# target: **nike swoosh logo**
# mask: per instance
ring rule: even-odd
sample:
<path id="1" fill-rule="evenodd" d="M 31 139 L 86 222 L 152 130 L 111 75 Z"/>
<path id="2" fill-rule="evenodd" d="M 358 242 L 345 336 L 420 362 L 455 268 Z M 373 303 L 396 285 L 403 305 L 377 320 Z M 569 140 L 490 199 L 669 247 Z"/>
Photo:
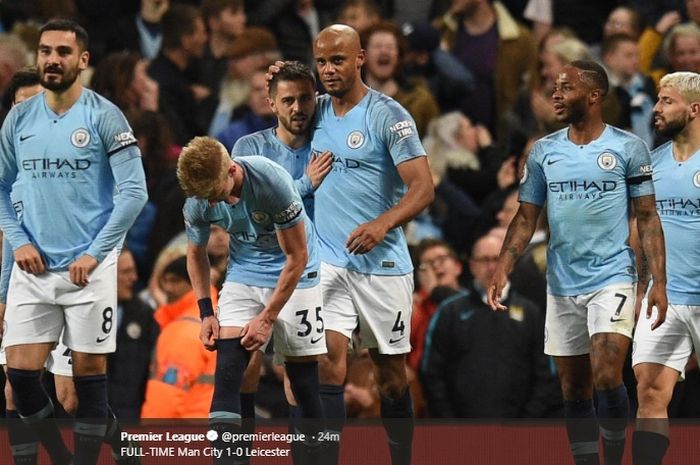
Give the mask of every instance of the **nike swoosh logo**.
<path id="1" fill-rule="evenodd" d="M 562 160 L 563 159 L 557 159 L 555 160 L 547 160 L 547 165 L 551 165 L 558 162 Z"/>
<path id="2" fill-rule="evenodd" d="M 105 341 L 108 337 L 109 336 L 107 336 L 103 338 L 97 337 L 96 340 L 97 343 L 101 343 Z"/>
<path id="3" fill-rule="evenodd" d="M 406 337 L 404 336 L 401 337 L 395 340 L 394 339 L 390 339 L 389 342 L 391 344 L 393 344 L 400 341 Z"/>
<path id="4" fill-rule="evenodd" d="M 610 320 L 610 322 L 616 322 L 625 321 L 625 319 L 624 318 L 614 319 L 614 317 L 611 317 Z"/>
<path id="5" fill-rule="evenodd" d="M 19 137 L 19 141 L 22 142 L 30 138 L 36 136 L 33 134 L 29 135 L 27 135 L 21 136 Z"/>
<path id="6" fill-rule="evenodd" d="M 323 337 L 324 336 L 320 336 L 316 339 L 313 339 L 313 337 L 310 341 L 311 344 L 315 344 L 320 341 Z"/>

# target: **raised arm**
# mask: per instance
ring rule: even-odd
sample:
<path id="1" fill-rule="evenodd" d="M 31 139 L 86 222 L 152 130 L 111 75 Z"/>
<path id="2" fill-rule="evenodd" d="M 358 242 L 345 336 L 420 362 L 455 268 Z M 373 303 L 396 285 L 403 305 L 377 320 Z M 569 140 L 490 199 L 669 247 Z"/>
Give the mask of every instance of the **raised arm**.
<path id="1" fill-rule="evenodd" d="M 643 257 L 640 261 L 640 280 L 646 279 L 650 272 L 653 282 L 652 287 L 648 296 L 648 305 L 646 311 L 647 318 L 651 317 L 653 307 L 656 306 L 658 312 L 657 317 L 652 326 L 652 331 L 664 322 L 668 305 L 666 292 L 665 245 L 663 230 L 656 208 L 654 194 L 634 198 L 633 204 L 637 222 L 637 231 L 639 235 Z"/>
<path id="2" fill-rule="evenodd" d="M 517 213 L 509 225 L 504 243 L 500 253 L 497 267 L 492 278 L 488 290 L 488 303 L 493 310 L 505 310 L 508 308 L 500 303 L 501 295 L 502 291 L 506 284 L 509 276 L 517 260 L 528 245 L 535 231 L 541 207 L 527 202 L 521 202 Z"/>

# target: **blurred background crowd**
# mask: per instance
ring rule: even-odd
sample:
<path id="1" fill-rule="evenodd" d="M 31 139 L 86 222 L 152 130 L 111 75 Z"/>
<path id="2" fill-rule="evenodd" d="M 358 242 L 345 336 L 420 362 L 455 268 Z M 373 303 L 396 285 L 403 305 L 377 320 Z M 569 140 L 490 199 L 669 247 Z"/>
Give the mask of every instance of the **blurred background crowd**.
<path id="1" fill-rule="evenodd" d="M 659 78 L 669 71 L 700 71 L 700 0 L 369 0 L 1 0 L 0 5 L 0 120 L 10 108 L 11 98 L 5 91 L 14 72 L 34 63 L 39 26 L 50 17 L 76 18 L 90 33 L 90 69 L 81 76 L 86 85 L 114 102 L 125 112 L 141 147 L 150 200 L 127 238 L 128 251 L 119 260 L 118 350 L 110 359 L 110 403 L 122 419 L 145 417 L 207 417 L 212 388 L 216 353 L 206 352 L 198 340 L 199 326 L 194 295 L 186 272 L 182 193 L 176 181 L 175 166 L 180 147 L 195 135 L 212 135 L 230 149 L 238 138 L 276 124 L 267 101 L 265 70 L 275 59 L 299 60 L 314 68 L 313 41 L 320 29 L 335 22 L 349 24 L 359 31 L 366 54 L 364 82 L 400 102 L 413 116 L 427 152 L 436 189 L 436 202 L 405 228 L 417 272 L 412 331 L 412 350 L 407 362 L 418 416 L 473 418 L 560 417 L 562 408 L 555 366 L 543 352 L 547 225 L 544 218 L 529 248 L 518 263 L 506 292 L 507 313 L 492 313 L 481 298 L 503 242 L 506 227 L 517 210 L 517 181 L 531 143 L 558 128 L 549 97 L 560 69 L 572 60 L 593 59 L 606 66 L 612 87 L 604 103 L 605 121 L 641 136 L 651 148 L 661 143 L 653 132 L 653 108 Z M 367 353 L 352 353 L 345 393 L 349 417 L 378 418 L 379 402 Z M 256 398 L 259 417 L 286 417 L 281 368 L 267 357 Z M 671 416 L 700 417 L 700 394 L 697 364 L 691 363 L 671 405 Z M 209 245 L 213 282 L 222 283 L 228 252 L 227 233 L 216 229 Z M 628 369 L 628 392 L 634 395 L 633 376 Z"/>

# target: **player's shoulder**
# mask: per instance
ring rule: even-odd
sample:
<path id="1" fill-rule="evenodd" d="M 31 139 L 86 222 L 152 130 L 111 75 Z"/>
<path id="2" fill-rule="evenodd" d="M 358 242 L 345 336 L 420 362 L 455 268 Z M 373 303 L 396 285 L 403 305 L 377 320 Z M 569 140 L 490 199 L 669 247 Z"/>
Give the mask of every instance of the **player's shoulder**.
<path id="1" fill-rule="evenodd" d="M 266 157 L 259 155 L 250 155 L 248 156 L 244 156 L 236 157 L 236 162 L 241 164 L 249 175 L 255 178 L 260 178 L 270 180 L 277 178 L 284 177 L 289 174 L 280 165 Z"/>
<path id="2" fill-rule="evenodd" d="M 645 150 L 648 152 L 648 147 L 642 139 L 636 135 L 626 130 L 611 125 L 607 125 L 608 130 L 605 142 L 611 145 L 620 147 L 623 155 L 632 156 L 639 150 Z"/>
<path id="3" fill-rule="evenodd" d="M 243 136 L 236 141 L 232 150 L 232 156 L 241 156 L 260 155 L 262 154 L 261 150 L 263 146 L 271 141 L 271 137 L 274 137 L 274 128 L 266 128 L 247 135 Z"/>
<path id="4" fill-rule="evenodd" d="M 81 97 L 80 98 L 80 102 L 87 107 L 96 111 L 109 113 L 110 112 L 115 112 L 122 113 L 118 106 L 108 99 L 100 94 L 88 88 L 83 88 Z"/>
<path id="5" fill-rule="evenodd" d="M 204 218 L 209 208 L 209 202 L 205 199 L 201 199 L 194 197 L 187 197 L 184 204 L 183 211 L 186 221 L 190 221 Z"/>
<path id="6" fill-rule="evenodd" d="M 391 97 L 383 93 L 373 89 L 369 89 L 368 93 L 369 93 L 367 105 L 368 113 L 372 114 L 393 116 L 397 114 L 404 115 L 408 114 L 407 110 L 398 102 Z"/>
<path id="7" fill-rule="evenodd" d="M 548 151 L 561 149 L 561 144 L 566 142 L 568 138 L 568 128 L 563 128 L 561 129 L 546 135 L 537 140 L 533 145 L 530 154 L 530 156 L 537 158 L 548 152 Z"/>
<path id="8" fill-rule="evenodd" d="M 669 154 L 672 153 L 672 146 L 673 142 L 672 141 L 668 141 L 663 144 L 655 148 L 651 151 L 651 154 L 653 158 L 658 158 Z"/>

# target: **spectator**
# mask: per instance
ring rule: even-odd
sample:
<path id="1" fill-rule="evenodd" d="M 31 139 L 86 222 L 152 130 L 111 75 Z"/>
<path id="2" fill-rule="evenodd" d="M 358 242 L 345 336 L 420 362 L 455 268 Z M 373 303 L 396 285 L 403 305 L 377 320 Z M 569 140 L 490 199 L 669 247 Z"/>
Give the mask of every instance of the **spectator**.
<path id="1" fill-rule="evenodd" d="M 150 64 L 148 70 L 149 75 L 158 82 L 160 89 L 160 107 L 168 119 L 178 144 L 183 145 L 194 136 L 204 134 L 206 126 L 200 120 L 200 103 L 210 92 L 203 86 L 195 84 L 185 71 L 197 59 L 202 57 L 207 38 L 203 19 L 199 10 L 189 5 L 177 4 L 170 8 L 162 18 L 163 32 L 163 40 L 161 52 Z"/>
<path id="2" fill-rule="evenodd" d="M 477 124 L 482 124 L 492 132 L 499 127 L 501 117 L 514 103 L 521 84 L 534 76 L 536 61 L 535 45 L 528 29 L 516 22 L 501 3 L 491 0 L 453 0 L 449 12 L 437 22 L 438 29 L 443 33 L 442 42 L 476 77 L 476 90 L 463 99 L 460 106 L 461 111 Z"/>
<path id="3" fill-rule="evenodd" d="M 623 110 L 629 113 L 629 120 L 631 124 L 632 131 L 646 142 L 649 147 L 653 147 L 654 135 L 652 128 L 653 120 L 653 107 L 656 100 L 656 92 L 653 80 L 639 72 L 639 44 L 633 37 L 623 34 L 616 34 L 606 38 L 602 46 L 602 52 L 603 62 L 607 69 L 611 86 L 620 98 Z"/>
<path id="4" fill-rule="evenodd" d="M 472 198 L 478 206 L 488 194 L 498 188 L 497 174 L 504 158 L 502 152 L 493 142 L 492 136 L 486 127 L 480 124 L 473 124 L 471 120 L 459 112 L 451 112 L 437 118 L 431 122 L 424 144 L 434 171 L 445 177 L 459 187 Z"/>
<path id="5" fill-rule="evenodd" d="M 676 26 L 672 29 L 664 43 L 664 52 L 670 65 L 670 69 L 666 68 L 661 68 L 650 71 L 650 75 L 658 88 L 659 81 L 662 76 L 670 72 L 677 71 L 683 71 L 700 72 L 700 26 L 693 23 L 689 23 Z"/>
<path id="6" fill-rule="evenodd" d="M 492 311 L 486 303 L 486 291 L 489 280 L 494 270 L 503 240 L 503 232 L 499 234 L 490 233 L 478 240 L 473 247 L 469 267 L 474 279 L 466 290 L 444 301 L 431 321 L 426 340 L 425 352 L 421 364 L 421 374 L 430 416 L 445 418 L 492 418 L 545 417 L 550 415 L 553 407 L 550 400 L 558 388 L 555 376 L 543 351 L 543 318 L 540 310 L 533 303 L 511 290 L 507 291 L 505 299 L 508 310 L 502 313 Z"/>
<path id="7" fill-rule="evenodd" d="M 451 246 L 446 242 L 440 240 L 426 239 L 419 243 L 416 254 L 418 258 L 417 277 L 418 286 L 413 298 L 413 311 L 411 321 L 411 343 L 412 351 L 408 354 L 407 363 L 411 369 L 417 372 L 423 353 L 425 338 L 430 320 L 436 311 L 438 306 L 444 299 L 460 290 L 459 278 L 462 273 L 462 264 Z"/>
<path id="8" fill-rule="evenodd" d="M 199 312 L 194 292 L 188 276 L 185 256 L 181 256 L 164 267 L 160 283 L 168 302 L 157 309 L 155 317 L 162 329 L 157 341 L 151 378 L 148 382 L 145 401 L 142 411 L 142 418 L 207 418 L 214 389 L 214 374 L 216 363 L 216 352 L 207 351 L 199 340 L 200 324 Z M 216 291 L 212 289 L 212 297 L 216 307 Z"/>
<path id="9" fill-rule="evenodd" d="M 265 67 L 254 72 L 250 77 L 250 92 L 248 99 L 247 107 L 240 112 L 240 116 L 232 121 L 226 128 L 217 135 L 217 139 L 226 147 L 230 153 L 236 141 L 241 137 L 263 129 L 269 128 L 276 124 L 276 118 L 272 111 L 268 102 L 267 82 L 265 77 L 267 68 Z"/>
<path id="10" fill-rule="evenodd" d="M 374 0 L 346 0 L 343 4 L 337 19 L 338 23 L 345 24 L 352 27 L 361 35 L 372 26 L 382 20 L 382 14 L 380 9 Z"/>
<path id="11" fill-rule="evenodd" d="M 109 23 L 114 26 L 110 30 L 105 52 L 107 53 L 126 50 L 138 53 L 149 61 L 156 58 L 162 47 L 164 28 L 162 21 L 163 17 L 170 7 L 170 0 L 141 0 L 140 9 L 136 15 L 128 15 Z"/>
<path id="12" fill-rule="evenodd" d="M 457 108 L 459 103 L 468 92 L 473 91 L 475 83 L 473 74 L 458 60 L 450 53 L 440 48 L 440 33 L 428 22 L 403 23 L 401 30 L 407 42 L 408 46 L 403 61 L 406 75 L 409 79 L 424 81 L 443 113 Z"/>
<path id="13" fill-rule="evenodd" d="M 12 105 L 12 100 L 14 96 L 6 92 L 14 73 L 28 65 L 28 53 L 27 48 L 22 41 L 13 35 L 5 34 L 0 34 L 0 99 L 1 103 L 0 108 L 0 125 Z"/>
<path id="14" fill-rule="evenodd" d="M 127 112 L 141 110 L 155 112 L 159 111 L 159 92 L 158 83 L 148 76 L 146 70 L 147 62 L 134 52 L 123 51 L 114 53 L 107 56 L 98 64 L 91 78 L 91 88 L 117 105 L 122 111 Z"/>
<path id="15" fill-rule="evenodd" d="M 128 249 L 122 249 L 117 265 L 117 347 L 116 352 L 108 355 L 108 395 L 112 409 L 120 420 L 138 420 L 145 397 L 146 384 L 148 380 L 151 357 L 158 333 L 158 326 L 153 317 L 153 310 L 134 295 L 134 285 L 138 278 L 136 267 L 132 254 Z"/>
<path id="16" fill-rule="evenodd" d="M 243 0 L 203 0 L 202 5 L 202 12 L 209 34 L 209 39 L 202 58 L 197 66 L 199 74 L 198 82 L 208 88 L 212 92 L 202 103 L 203 108 L 202 112 L 205 123 L 208 129 L 219 103 L 219 95 L 222 82 L 226 75 L 228 68 L 229 57 L 228 53 L 236 39 L 241 36 L 245 29 L 246 18 Z"/>
<path id="17" fill-rule="evenodd" d="M 240 109 L 247 102 L 250 92 L 250 77 L 256 71 L 281 58 L 274 35 L 265 28 L 255 27 L 249 27 L 232 43 L 225 55 L 229 58 L 227 72 L 220 86 L 218 98 L 218 105 L 208 129 L 209 136 L 215 136 L 225 129 Z"/>
<path id="18" fill-rule="evenodd" d="M 404 77 L 402 64 L 406 48 L 404 39 L 399 29 L 390 22 L 380 22 L 368 28 L 362 36 L 362 41 L 365 52 L 365 82 L 371 87 L 395 99 L 410 113 L 414 120 L 420 137 L 426 133 L 429 122 L 440 114 L 437 103 L 427 87 L 421 83 L 411 82 Z"/>

